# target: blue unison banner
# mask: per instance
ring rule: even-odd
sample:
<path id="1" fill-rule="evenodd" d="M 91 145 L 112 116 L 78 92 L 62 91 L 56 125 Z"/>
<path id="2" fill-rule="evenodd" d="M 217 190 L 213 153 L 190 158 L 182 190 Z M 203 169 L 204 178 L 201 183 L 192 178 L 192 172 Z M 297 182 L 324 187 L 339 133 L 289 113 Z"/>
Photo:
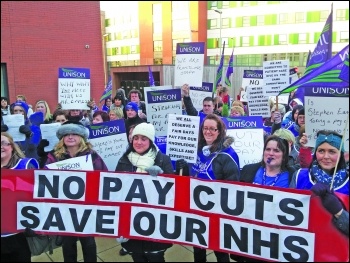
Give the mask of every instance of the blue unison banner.
<path id="1" fill-rule="evenodd" d="M 123 119 L 119 120 L 112 121 L 106 122 L 105 122 L 88 126 L 86 127 L 88 128 L 90 133 L 89 138 L 90 139 L 98 138 L 113 135 L 119 134 L 126 133 L 125 124 Z"/>
<path id="2" fill-rule="evenodd" d="M 90 69 L 86 68 L 59 68 L 59 78 L 66 78 L 83 79 L 90 79 Z"/>

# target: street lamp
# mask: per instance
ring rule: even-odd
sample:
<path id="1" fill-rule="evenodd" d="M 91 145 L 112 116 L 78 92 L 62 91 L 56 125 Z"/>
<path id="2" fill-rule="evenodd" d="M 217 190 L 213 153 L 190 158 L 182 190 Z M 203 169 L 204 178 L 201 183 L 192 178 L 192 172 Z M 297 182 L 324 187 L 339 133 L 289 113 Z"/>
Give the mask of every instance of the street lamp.
<path id="1" fill-rule="evenodd" d="M 222 13 L 222 11 L 218 10 L 213 10 L 219 14 L 220 26 L 219 31 L 220 29 L 219 34 L 219 54 L 220 52 L 219 56 L 221 56 L 221 52 L 222 44 L 221 35 L 222 21 L 221 17 Z"/>

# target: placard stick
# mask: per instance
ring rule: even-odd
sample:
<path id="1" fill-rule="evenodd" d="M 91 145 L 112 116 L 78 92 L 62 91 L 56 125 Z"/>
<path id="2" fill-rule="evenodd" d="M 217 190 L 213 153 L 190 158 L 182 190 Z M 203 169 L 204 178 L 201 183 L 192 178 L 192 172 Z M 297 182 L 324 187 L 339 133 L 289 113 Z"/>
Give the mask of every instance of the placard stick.
<path id="1" fill-rule="evenodd" d="M 336 163 L 334 171 L 331 182 L 330 189 L 330 191 L 333 187 L 333 184 L 338 165 L 340 159 L 341 151 L 343 145 L 345 134 L 349 119 L 349 114 L 348 112 L 347 118 L 343 132 L 340 146 L 339 151 L 338 157 Z"/>
<path id="2" fill-rule="evenodd" d="M 182 167 L 179 172 L 179 175 L 182 176 L 183 171 Z"/>

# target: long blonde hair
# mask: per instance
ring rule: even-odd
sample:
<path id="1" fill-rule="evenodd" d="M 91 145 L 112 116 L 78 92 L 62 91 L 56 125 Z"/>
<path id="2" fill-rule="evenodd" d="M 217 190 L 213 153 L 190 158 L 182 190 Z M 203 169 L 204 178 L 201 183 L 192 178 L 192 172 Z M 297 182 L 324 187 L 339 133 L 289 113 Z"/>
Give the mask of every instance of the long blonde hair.
<path id="1" fill-rule="evenodd" d="M 47 102 L 43 100 L 38 100 L 40 101 L 37 101 L 35 106 L 35 110 L 36 112 L 37 105 L 40 103 L 44 104 L 44 105 L 46 109 L 46 113 L 44 117 L 44 121 L 45 120 L 49 121 L 52 117 L 50 110 L 50 109 Z"/>
<path id="2" fill-rule="evenodd" d="M 12 167 L 17 163 L 19 159 L 25 158 L 25 156 L 21 149 L 20 148 L 17 143 L 14 142 L 13 138 L 9 133 L 5 132 L 1 132 L 1 135 L 7 137 L 11 145 L 13 150 L 12 149 L 12 154 L 10 159 L 7 165 L 5 166 L 10 167 Z"/>
<path id="3" fill-rule="evenodd" d="M 54 154 L 57 159 L 63 159 L 63 158 L 66 153 L 67 148 L 66 147 L 64 143 L 64 137 L 66 136 L 63 136 L 59 141 L 54 148 Z M 86 141 L 83 137 L 79 136 L 80 138 L 78 153 L 86 151 L 91 151 L 93 147 L 91 143 Z"/>

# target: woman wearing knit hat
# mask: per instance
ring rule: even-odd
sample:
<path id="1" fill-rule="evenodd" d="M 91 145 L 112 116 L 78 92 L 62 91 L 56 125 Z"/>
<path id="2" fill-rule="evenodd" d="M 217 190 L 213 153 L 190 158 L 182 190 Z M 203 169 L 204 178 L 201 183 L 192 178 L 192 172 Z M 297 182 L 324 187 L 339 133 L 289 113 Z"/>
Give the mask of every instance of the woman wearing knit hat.
<path id="1" fill-rule="evenodd" d="M 125 107 L 127 118 L 125 121 L 125 124 L 127 137 L 129 136 L 129 132 L 130 126 L 135 125 L 137 125 L 141 123 L 146 122 L 146 120 L 139 117 L 138 113 L 139 109 L 137 103 L 133 102 L 129 102 Z"/>
<path id="2" fill-rule="evenodd" d="M 132 139 L 127 150 L 119 160 L 115 172 L 129 172 L 148 173 L 153 176 L 155 176 L 160 173 L 173 174 L 173 167 L 170 159 L 171 158 L 161 152 L 154 143 L 155 137 L 155 129 L 153 125 L 148 123 L 141 123 L 134 128 L 132 134 Z M 144 240 L 128 239 L 121 237 L 117 238 L 117 240 L 121 245 L 123 249 L 130 253 L 135 263 L 136 262 L 165 262 L 164 255 L 165 251 L 173 245 L 171 244 Z"/>
<path id="3" fill-rule="evenodd" d="M 344 146 L 341 135 L 332 131 L 321 130 L 317 133 L 317 137 L 315 146 L 315 150 L 312 163 L 309 169 L 305 168 L 299 169 L 293 176 L 290 186 L 290 188 L 305 189 L 310 189 L 316 195 L 320 196 L 323 206 L 329 213 L 333 215 L 333 222 L 339 230 L 349 236 L 349 215 L 347 211 L 345 211 L 341 202 L 333 192 L 338 192 L 344 194 L 349 195 L 349 164 L 345 161 L 344 152 Z M 338 159 L 339 161 L 337 166 Z"/>
<path id="4" fill-rule="evenodd" d="M 63 123 L 56 133 L 59 141 L 51 152 L 49 152 L 47 156 L 46 165 L 71 158 L 83 156 L 91 157 L 93 165 L 93 169 L 96 170 L 106 171 L 108 170 L 104 162 L 97 152 L 92 149 L 91 143 L 87 141 L 89 136 L 89 130 L 79 122 L 66 121 L 68 122 Z M 82 247 L 83 257 L 85 262 L 97 262 L 97 253 L 95 239 L 93 236 L 63 236 L 62 250 L 64 259 L 64 262 L 77 262 L 77 240 L 79 239 Z"/>

